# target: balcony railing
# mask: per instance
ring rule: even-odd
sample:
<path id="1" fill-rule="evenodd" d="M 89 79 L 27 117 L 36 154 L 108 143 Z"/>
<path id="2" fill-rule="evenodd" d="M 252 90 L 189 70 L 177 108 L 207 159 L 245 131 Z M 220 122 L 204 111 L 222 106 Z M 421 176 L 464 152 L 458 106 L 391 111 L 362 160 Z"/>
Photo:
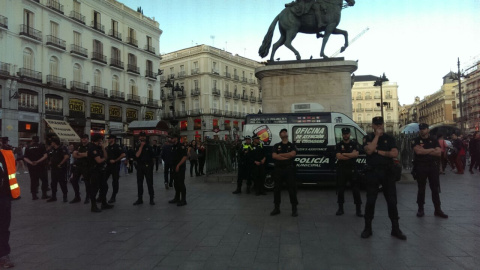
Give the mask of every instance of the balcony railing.
<path id="1" fill-rule="evenodd" d="M 110 36 L 118 40 L 122 41 L 122 37 L 121 33 L 112 29 L 110 29 L 109 32 L 109 36 Z"/>
<path id="2" fill-rule="evenodd" d="M 131 37 L 127 37 L 126 43 L 127 41 L 127 43 L 136 47 L 138 47 L 138 42 L 135 38 Z"/>
<path id="3" fill-rule="evenodd" d="M 159 100 L 151 98 L 148 98 L 147 101 L 147 105 L 154 106 L 158 106 L 158 104 Z"/>
<path id="4" fill-rule="evenodd" d="M 256 101 L 256 97 L 252 96 L 250 96 L 250 102 L 255 103 Z"/>
<path id="5" fill-rule="evenodd" d="M 243 77 L 242 78 L 242 82 L 246 82 L 245 83 L 247 82 L 247 78 Z"/>
<path id="6" fill-rule="evenodd" d="M 365 110 L 362 108 L 357 108 L 353 110 L 355 110 L 355 112 L 362 112 Z"/>
<path id="7" fill-rule="evenodd" d="M 69 17 L 74 20 L 83 24 L 85 24 L 85 16 L 80 13 L 77 12 L 72 10 Z"/>
<path id="8" fill-rule="evenodd" d="M 92 95 L 108 97 L 108 90 L 105 88 L 103 88 L 99 86 L 93 86 L 91 87 L 92 93 Z"/>
<path id="9" fill-rule="evenodd" d="M 234 75 L 234 80 L 239 80 L 239 76 L 238 75 Z"/>
<path id="10" fill-rule="evenodd" d="M 22 36 L 25 36 L 41 42 L 42 40 L 42 32 L 33 28 L 28 26 L 28 25 L 23 24 L 21 25 L 20 26 L 20 33 L 18 33 Z"/>
<path id="11" fill-rule="evenodd" d="M 104 34 L 105 33 L 105 29 L 104 25 L 103 25 L 99 22 L 91 21 L 91 26 L 93 29 L 98 31 Z"/>
<path id="12" fill-rule="evenodd" d="M 46 106 L 45 109 L 45 113 L 49 115 L 58 115 L 63 116 L 63 108 L 55 108 Z"/>
<path id="13" fill-rule="evenodd" d="M 221 94 L 219 89 L 213 88 L 212 89 L 212 95 L 217 96 L 219 97 Z"/>
<path id="14" fill-rule="evenodd" d="M 182 98 L 186 98 L 186 93 L 184 92 L 180 92 L 177 94 L 177 98 L 184 99 Z"/>
<path id="15" fill-rule="evenodd" d="M 195 88 L 191 90 L 191 96 L 199 96 L 201 94 L 200 89 L 201 88 Z"/>
<path id="16" fill-rule="evenodd" d="M 129 64 L 127 66 L 127 72 L 135 73 L 136 74 L 140 74 L 140 70 L 138 66 Z"/>
<path id="17" fill-rule="evenodd" d="M 186 76 L 186 72 L 185 71 L 181 71 L 179 72 L 178 73 L 178 78 L 181 78 Z"/>
<path id="18" fill-rule="evenodd" d="M 110 90 L 110 97 L 116 99 L 124 100 L 125 99 L 125 95 L 124 92 L 123 92 L 116 90 Z"/>
<path id="19" fill-rule="evenodd" d="M 156 80 L 157 78 L 157 74 L 151 70 L 147 70 L 149 69 L 145 70 L 145 77 Z"/>
<path id="20" fill-rule="evenodd" d="M 380 111 L 382 109 L 378 108 L 374 108 L 374 111 Z"/>
<path id="21" fill-rule="evenodd" d="M 375 94 L 374 99 L 380 99 L 382 97 L 380 95 L 376 95 Z"/>
<path id="22" fill-rule="evenodd" d="M 4 16 L 0 15 L 0 27 L 6 29 L 8 29 L 8 18 Z"/>
<path id="23" fill-rule="evenodd" d="M 88 51 L 87 49 L 80 46 L 79 45 L 71 44 L 70 49 L 70 53 L 76 55 L 83 56 L 81 57 L 87 58 L 88 56 Z"/>
<path id="24" fill-rule="evenodd" d="M 129 101 L 135 103 L 140 103 L 140 96 L 132 94 L 128 94 L 127 97 L 127 101 Z"/>
<path id="25" fill-rule="evenodd" d="M 210 112 L 213 116 L 223 116 L 223 111 L 218 109 L 211 109 Z"/>
<path id="26" fill-rule="evenodd" d="M 393 111 L 393 108 L 389 107 L 387 107 L 386 110 L 389 111 Z"/>
<path id="27" fill-rule="evenodd" d="M 179 118 L 187 117 L 187 111 L 175 111 L 175 116 Z"/>
<path id="28" fill-rule="evenodd" d="M 227 98 L 232 98 L 232 93 L 228 91 L 225 91 L 224 93 L 224 97 Z"/>
<path id="29" fill-rule="evenodd" d="M 10 70 L 11 64 L 7 63 L 0 62 L 0 74 L 5 75 L 10 75 Z"/>
<path id="30" fill-rule="evenodd" d="M 66 79 L 61 77 L 59 77 L 52 75 L 47 75 L 47 84 L 59 87 L 66 88 Z"/>
<path id="31" fill-rule="evenodd" d="M 248 101 L 249 97 L 246 95 L 242 95 L 241 98 L 241 100 L 246 101 Z"/>
<path id="32" fill-rule="evenodd" d="M 38 112 L 38 104 L 31 104 L 24 102 L 20 102 L 20 100 L 19 99 L 18 108 L 18 109 L 22 111 L 33 112 Z"/>
<path id="33" fill-rule="evenodd" d="M 191 116 L 200 116 L 202 114 L 202 110 L 200 109 L 194 109 L 192 110 L 191 110 L 187 113 Z"/>
<path id="34" fill-rule="evenodd" d="M 46 45 L 48 45 L 56 47 L 63 50 L 66 50 L 66 41 L 51 35 L 47 35 L 47 40 Z"/>
<path id="35" fill-rule="evenodd" d="M 214 74 L 219 75 L 219 71 L 215 69 L 212 69 L 212 74 Z"/>
<path id="36" fill-rule="evenodd" d="M 231 78 L 231 74 L 227 72 L 225 72 L 225 77 L 230 78 Z"/>
<path id="37" fill-rule="evenodd" d="M 145 45 L 144 48 L 144 50 L 153 54 L 155 54 L 155 49 L 154 47 L 149 45 Z"/>
<path id="38" fill-rule="evenodd" d="M 118 68 L 123 70 L 124 68 L 124 63 L 119 59 L 115 58 L 111 58 L 110 61 L 110 67 L 113 67 Z"/>
<path id="39" fill-rule="evenodd" d="M 366 108 L 363 110 L 368 111 L 373 111 L 373 108 Z"/>
<path id="40" fill-rule="evenodd" d="M 102 63 L 106 65 L 107 63 L 107 57 L 104 55 L 98 52 L 92 52 L 92 56 L 91 60 L 94 61 L 96 61 Z"/>
<path id="41" fill-rule="evenodd" d="M 47 7 L 62 14 L 64 14 L 64 6 L 57 1 L 53 0 L 48 0 L 47 3 Z"/>
<path id="42" fill-rule="evenodd" d="M 354 99 L 359 100 L 363 100 L 363 98 L 364 97 L 358 96 Z"/>
<path id="43" fill-rule="evenodd" d="M 18 74 L 22 79 L 32 80 L 38 82 L 42 83 L 42 73 L 37 71 L 24 68 L 20 68 Z"/>
<path id="44" fill-rule="evenodd" d="M 240 94 L 233 94 L 233 99 L 236 100 L 240 99 Z"/>
<path id="45" fill-rule="evenodd" d="M 197 74 L 201 73 L 200 72 L 199 68 L 195 68 L 197 69 L 192 69 L 191 71 L 191 75 Z"/>
<path id="46" fill-rule="evenodd" d="M 76 81 L 70 81 L 70 89 L 74 91 L 88 93 L 88 85 L 84 83 Z"/>

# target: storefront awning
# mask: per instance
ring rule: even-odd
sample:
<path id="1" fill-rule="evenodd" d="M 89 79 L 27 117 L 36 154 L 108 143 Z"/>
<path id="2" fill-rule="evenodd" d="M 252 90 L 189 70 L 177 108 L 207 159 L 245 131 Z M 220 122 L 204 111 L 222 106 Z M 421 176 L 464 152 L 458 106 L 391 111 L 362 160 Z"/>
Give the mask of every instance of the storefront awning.
<path id="1" fill-rule="evenodd" d="M 65 121 L 59 120 L 48 119 L 44 119 L 45 121 L 57 136 L 58 136 L 61 141 L 74 142 L 80 142 L 80 138 L 70 125 Z"/>
<path id="2" fill-rule="evenodd" d="M 162 120 L 151 120 L 147 121 L 133 121 L 129 124 L 128 129 L 131 130 L 155 130 L 168 131 L 169 128 L 168 123 Z"/>

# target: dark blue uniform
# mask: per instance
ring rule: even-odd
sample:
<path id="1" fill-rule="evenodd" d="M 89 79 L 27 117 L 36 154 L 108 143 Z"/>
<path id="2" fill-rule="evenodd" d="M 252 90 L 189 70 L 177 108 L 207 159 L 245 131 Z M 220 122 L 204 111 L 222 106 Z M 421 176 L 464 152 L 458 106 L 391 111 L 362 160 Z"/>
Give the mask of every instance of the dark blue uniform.
<path id="1" fill-rule="evenodd" d="M 274 191 L 274 205 L 278 208 L 281 202 L 281 191 L 284 180 L 286 182 L 288 191 L 289 193 L 290 203 L 294 206 L 298 205 L 297 192 L 297 187 L 295 179 L 295 167 L 294 158 L 287 160 L 275 160 L 275 166 L 272 177 L 273 177 L 275 182 Z M 281 142 L 274 145 L 272 151 L 277 154 L 288 153 L 293 151 L 297 152 L 298 151 L 294 143 L 288 142 L 285 144 Z"/>
<path id="2" fill-rule="evenodd" d="M 48 188 L 48 179 L 47 162 L 46 160 L 40 163 L 39 163 L 34 166 L 29 164 L 27 164 L 29 171 L 31 183 L 31 192 L 35 198 L 38 191 L 39 183 L 41 180 L 42 184 L 41 188 L 42 192 L 42 198 L 45 199 Z M 24 157 L 28 159 L 33 162 L 38 160 L 42 158 L 47 153 L 45 145 L 34 142 L 29 145 L 26 148 Z"/>
<path id="3" fill-rule="evenodd" d="M 173 146 L 172 150 L 173 156 L 173 169 L 173 173 L 172 177 L 174 181 L 175 191 L 176 191 L 175 198 L 171 201 L 172 203 L 177 202 L 179 203 L 184 202 L 186 205 L 186 188 L 185 181 L 186 161 L 181 165 L 178 172 L 176 172 L 176 168 L 183 158 L 187 156 L 187 150 L 182 143 L 178 142 L 177 144 Z"/>
<path id="4" fill-rule="evenodd" d="M 52 199 L 56 198 L 57 187 L 57 183 L 59 184 L 63 194 L 63 201 L 66 202 L 67 200 L 67 195 L 68 191 L 67 186 L 67 172 L 68 160 L 61 164 L 62 160 L 64 159 L 65 155 L 69 156 L 68 150 L 65 146 L 61 145 L 56 149 L 52 146 L 50 153 L 49 152 L 51 171 L 51 179 Z"/>
<path id="5" fill-rule="evenodd" d="M 247 192 L 249 194 L 252 183 L 251 170 L 252 168 L 251 163 L 253 163 L 251 157 L 251 153 L 253 149 L 251 144 L 240 144 L 237 150 L 238 152 L 238 168 L 237 185 L 237 189 L 232 193 L 236 194 L 241 193 L 241 189 L 243 181 L 243 179 L 247 179 Z"/>
<path id="6" fill-rule="evenodd" d="M 265 168 L 264 164 L 257 165 L 256 166 L 255 161 L 260 162 L 265 158 L 265 154 L 264 149 L 262 144 L 257 144 L 259 145 L 252 144 L 252 150 L 251 152 L 252 162 L 250 166 L 252 166 L 252 168 L 251 172 L 255 187 L 256 191 L 256 195 L 266 195 L 265 190 Z"/>
<path id="7" fill-rule="evenodd" d="M 338 196 L 337 201 L 338 204 L 342 204 L 345 202 L 344 198 L 344 194 L 347 182 L 350 182 L 353 194 L 354 199 L 354 203 L 358 206 L 362 204 L 362 202 L 359 190 L 359 182 L 356 176 L 356 158 L 352 158 L 348 160 L 337 160 L 337 192 Z M 358 143 L 354 140 L 351 140 L 347 143 L 343 141 L 343 140 L 336 145 L 336 153 L 351 153 L 354 151 L 359 151 L 358 147 L 359 147 Z"/>
<path id="8" fill-rule="evenodd" d="M 174 172 L 173 163 L 173 153 L 172 151 L 173 145 L 169 143 L 165 143 L 162 147 L 161 152 L 161 158 L 163 159 L 164 163 L 164 183 L 165 185 L 169 184 L 170 187 L 173 186 L 173 180 L 172 176 Z"/>
<path id="9" fill-rule="evenodd" d="M 112 195 L 110 201 L 115 201 L 116 194 L 118 193 L 119 189 L 119 177 L 120 165 L 121 161 L 119 159 L 116 163 L 111 163 L 110 160 L 116 160 L 123 154 L 123 150 L 119 145 L 115 143 L 115 144 L 106 146 L 106 150 L 108 159 L 107 160 L 107 164 L 105 174 L 105 181 L 107 181 L 111 174 L 112 178 L 112 186 L 113 190 Z M 107 192 L 108 190 L 108 183 L 107 185 Z"/>
<path id="10" fill-rule="evenodd" d="M 155 155 L 152 146 L 147 143 L 143 146 L 140 156 L 136 158 L 137 165 L 136 170 L 137 168 L 137 177 L 138 199 L 140 201 L 142 201 L 143 193 L 143 180 L 145 177 L 146 181 L 148 190 L 150 196 L 150 200 L 153 202 L 154 195 L 153 182 L 153 175 L 154 159 Z M 135 149 L 135 153 L 137 153 L 139 149 L 140 145 L 137 145 Z"/>
<path id="11" fill-rule="evenodd" d="M 91 165 L 91 174 L 89 178 L 90 182 L 90 198 L 92 201 L 92 206 L 96 200 L 96 195 L 98 191 L 100 192 L 99 197 L 102 201 L 102 205 L 106 205 L 106 194 L 108 187 L 105 177 L 105 166 L 106 166 L 105 162 L 99 163 L 95 160 L 97 157 L 104 158 L 104 154 L 103 151 L 102 146 L 98 146 L 94 144 L 90 144 L 88 151 L 88 158 Z"/>
<path id="12" fill-rule="evenodd" d="M 87 157 L 80 158 L 76 158 L 73 166 L 73 170 L 72 185 L 76 194 L 76 196 L 80 196 L 79 187 L 79 181 L 82 176 L 85 184 L 85 190 L 87 194 L 85 199 L 85 203 L 88 203 L 90 199 L 90 195 L 89 192 L 91 191 L 90 182 L 91 184 L 90 178 L 92 167 L 94 164 L 91 159 L 87 156 Z M 81 144 L 73 151 L 77 151 L 79 153 L 87 153 L 90 146 L 89 142 L 85 145 Z"/>

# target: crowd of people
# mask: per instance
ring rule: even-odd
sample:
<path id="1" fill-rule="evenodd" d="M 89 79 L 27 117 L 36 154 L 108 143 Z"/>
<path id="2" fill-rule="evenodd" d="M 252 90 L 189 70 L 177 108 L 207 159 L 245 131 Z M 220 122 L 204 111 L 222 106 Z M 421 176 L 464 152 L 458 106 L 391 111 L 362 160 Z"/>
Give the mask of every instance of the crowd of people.
<path id="1" fill-rule="evenodd" d="M 474 170 L 480 171 L 480 133 L 478 131 L 466 136 L 453 133 L 450 137 L 446 138 L 443 134 L 438 134 L 438 140 L 442 153 L 440 159 L 440 173 L 444 174 L 448 165 L 456 174 L 464 174 L 464 173 L 468 165 L 468 171 L 472 174 L 474 174 Z"/>

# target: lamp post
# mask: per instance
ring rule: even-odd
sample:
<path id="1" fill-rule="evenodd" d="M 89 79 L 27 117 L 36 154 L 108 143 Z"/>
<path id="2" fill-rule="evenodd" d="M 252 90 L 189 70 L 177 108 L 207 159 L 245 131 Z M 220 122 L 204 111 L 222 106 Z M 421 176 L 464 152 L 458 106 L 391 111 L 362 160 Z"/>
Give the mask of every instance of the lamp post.
<path id="1" fill-rule="evenodd" d="M 377 102 L 377 106 L 380 106 L 381 112 L 381 116 L 383 119 L 384 115 L 383 110 L 383 106 L 386 105 L 383 101 L 383 87 L 382 89 L 383 82 L 389 81 L 387 77 L 386 78 L 385 74 L 384 72 L 382 76 L 381 76 L 375 81 L 373 86 L 380 86 L 380 95 L 381 101 L 379 105 Z"/>
<path id="2" fill-rule="evenodd" d="M 175 129 L 178 123 L 178 120 L 176 120 L 175 113 L 175 101 L 176 97 L 175 96 L 175 92 L 183 92 L 184 90 L 184 86 L 180 87 L 178 83 L 176 85 L 173 79 L 173 77 L 171 81 L 169 77 L 164 87 L 168 88 L 172 88 L 172 92 L 171 90 L 173 100 L 172 105 L 171 107 L 170 105 L 170 109 L 172 112 L 172 118 L 170 121 L 170 122 L 174 129 Z"/>
<path id="3" fill-rule="evenodd" d="M 11 101 L 13 99 L 18 99 L 19 97 L 19 95 L 17 91 L 16 92 L 17 85 L 17 81 L 15 80 L 13 80 L 13 83 L 9 78 L 6 83 L 6 88 L 9 92 L 9 101 Z M 12 89 L 14 93 L 12 94 Z"/>
<path id="4" fill-rule="evenodd" d="M 450 79 L 452 80 L 456 80 L 458 81 L 459 97 L 460 118 L 460 128 L 462 135 L 464 131 L 463 111 L 462 92 L 461 82 L 461 78 L 469 78 L 469 76 L 464 74 L 460 72 L 460 62 L 458 57 L 457 66 L 458 69 L 456 74 L 452 73 L 451 72 Z"/>

